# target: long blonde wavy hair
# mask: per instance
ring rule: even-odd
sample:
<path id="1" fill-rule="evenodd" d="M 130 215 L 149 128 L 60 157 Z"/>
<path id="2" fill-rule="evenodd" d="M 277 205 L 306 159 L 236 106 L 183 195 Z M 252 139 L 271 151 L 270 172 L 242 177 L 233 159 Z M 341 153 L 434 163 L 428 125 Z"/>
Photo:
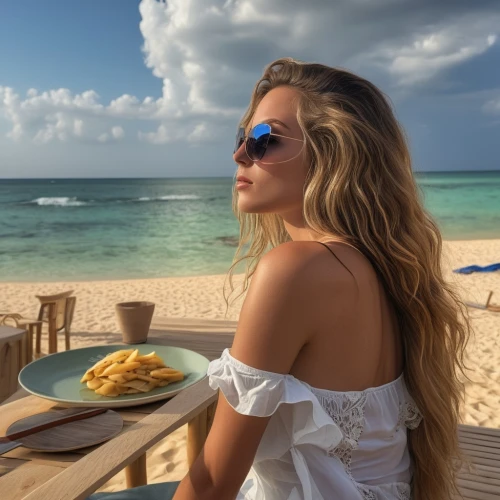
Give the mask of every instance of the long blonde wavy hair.
<path id="1" fill-rule="evenodd" d="M 405 366 L 404 375 L 408 389 L 424 417 L 418 428 L 408 431 L 409 447 L 414 466 L 412 488 L 414 500 L 449 500 L 456 492 L 456 474 L 462 463 L 467 461 L 459 449 L 457 430 L 460 406 L 464 398 L 464 384 L 460 376 L 466 377 L 465 350 L 471 331 L 467 309 L 452 286 L 444 280 L 441 265 L 442 238 L 438 227 L 423 207 L 418 187 L 413 176 L 410 155 L 403 130 L 397 122 L 388 100 L 378 88 L 366 80 L 345 70 L 314 63 L 307 63 L 284 57 L 269 64 L 254 88 L 249 106 L 239 125 L 247 128 L 259 103 L 267 92 L 279 86 L 288 86 L 299 92 L 298 122 L 304 134 L 310 166 L 304 187 L 303 219 L 311 229 L 327 237 L 335 236 L 356 247 L 370 260 L 395 306 L 404 347 Z M 234 266 L 248 258 L 242 289 L 244 293 L 261 257 L 266 251 L 291 240 L 280 217 L 272 213 L 243 213 L 238 210 L 237 190 L 233 188 L 233 211 L 240 223 L 239 244 L 224 284 L 224 298 L 229 308 L 226 287 L 228 278 L 232 295 Z"/>

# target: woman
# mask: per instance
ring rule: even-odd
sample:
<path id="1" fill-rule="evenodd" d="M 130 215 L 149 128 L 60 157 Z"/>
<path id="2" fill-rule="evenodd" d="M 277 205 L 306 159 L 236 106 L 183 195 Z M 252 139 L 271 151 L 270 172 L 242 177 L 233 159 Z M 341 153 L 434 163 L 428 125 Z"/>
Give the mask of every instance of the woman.
<path id="1" fill-rule="evenodd" d="M 233 208 L 241 223 L 240 245 L 228 277 L 233 292 L 232 272 L 244 244 L 250 245 L 246 258 L 253 258 L 247 269 L 244 292 L 252 278 L 241 312 L 233 346 L 209 365 L 210 386 L 220 389 L 216 415 L 204 449 L 183 481 L 142 487 L 115 494 L 97 494 L 92 498 L 172 498 L 176 500 L 248 498 L 262 500 L 301 499 L 446 500 L 455 492 L 455 473 L 461 459 L 456 431 L 463 392 L 464 351 L 470 332 L 466 309 L 443 278 L 440 266 L 441 235 L 420 201 L 404 136 L 385 97 L 373 84 L 344 70 L 283 58 L 270 64 L 254 89 L 250 105 L 242 120 L 233 157 L 238 166 Z"/>

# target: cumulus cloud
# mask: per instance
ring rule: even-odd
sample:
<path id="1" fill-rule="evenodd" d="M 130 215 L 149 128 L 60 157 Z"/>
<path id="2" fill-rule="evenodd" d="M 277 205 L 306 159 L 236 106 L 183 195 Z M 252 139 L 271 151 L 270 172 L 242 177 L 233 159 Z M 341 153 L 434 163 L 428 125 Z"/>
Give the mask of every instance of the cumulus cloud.
<path id="1" fill-rule="evenodd" d="M 467 29 L 468 19 L 463 20 L 452 26 L 443 26 L 430 30 L 426 33 L 416 35 L 411 43 L 399 47 L 392 45 L 382 46 L 370 54 L 373 62 L 388 70 L 395 78 L 397 83 L 402 86 L 411 86 L 428 82 L 444 71 L 483 53 L 496 43 L 497 37 L 493 23 L 486 19 L 480 24 Z M 500 18 L 497 18 L 496 23 L 500 22 Z"/>
<path id="2" fill-rule="evenodd" d="M 312 0 L 306 4 L 298 0 L 228 0 L 221 2 L 170 0 L 167 4 L 144 0 L 140 4 L 142 19 L 140 26 L 145 42 L 143 47 L 146 65 L 163 81 L 163 99 L 158 117 L 163 119 L 157 131 L 140 134 L 141 139 L 160 144 L 179 140 L 184 137 L 193 142 L 205 140 L 210 129 L 202 118 L 226 117 L 234 122 L 248 101 L 250 90 L 265 64 L 278 57 L 289 55 L 305 60 L 315 60 L 333 65 L 353 66 L 366 72 L 373 66 L 392 78 L 392 84 L 406 88 L 430 83 L 450 68 L 481 54 L 494 44 L 500 24 L 500 10 L 494 2 L 478 2 L 473 6 L 464 1 L 449 2 L 380 0 L 369 4 L 358 0 L 343 4 L 326 0 Z M 171 115 L 181 118 L 196 116 L 190 132 L 168 124 Z"/>
<path id="3" fill-rule="evenodd" d="M 118 141 L 122 139 L 125 134 L 124 129 L 120 126 L 114 126 L 107 132 L 103 132 L 97 137 L 97 141 L 101 143 L 105 143 Z"/>
<path id="4" fill-rule="evenodd" d="M 24 99 L 17 94 L 13 88 L 0 86 L 0 109 L 12 125 L 12 130 L 6 135 L 13 140 L 20 140 L 24 135 L 29 135 L 35 143 L 42 144 L 55 140 L 64 141 L 74 138 L 85 138 L 85 119 L 91 117 L 98 118 L 105 114 L 104 106 L 98 102 L 98 94 L 93 91 L 87 91 L 80 94 L 73 94 L 69 89 L 62 89 L 52 90 L 40 93 L 35 89 L 29 89 Z"/>
<path id="5" fill-rule="evenodd" d="M 138 135 L 140 140 L 148 142 L 152 144 L 164 144 L 172 142 L 173 138 L 172 134 L 165 125 L 161 124 L 158 128 L 156 132 L 145 132 L 139 131 Z"/>
<path id="6" fill-rule="evenodd" d="M 60 112 L 48 115 L 45 118 L 46 123 L 36 134 L 33 139 L 35 143 L 42 144 L 47 143 L 55 139 L 65 142 L 71 137 L 80 137 L 83 133 L 83 124 L 82 120 L 74 119 Z"/>
<path id="7" fill-rule="evenodd" d="M 433 82 L 445 77 L 448 70 L 486 52 L 497 40 L 500 23 L 500 9 L 496 0 L 467 1 L 463 0 L 385 0 L 337 2 L 322 0 L 184 0 L 142 0 L 139 6 L 141 16 L 140 29 L 144 39 L 143 52 L 146 65 L 161 82 L 161 96 L 141 98 L 126 93 L 103 105 L 93 89 L 76 95 L 66 88 L 41 92 L 31 88 L 22 99 L 11 87 L 0 87 L 0 109 L 12 126 L 7 136 L 16 141 L 26 135 L 39 143 L 73 140 L 92 140 L 104 143 L 120 140 L 124 133 L 121 123 L 133 120 L 139 140 L 160 144 L 182 141 L 193 144 L 211 139 L 214 128 L 234 126 L 248 101 L 251 89 L 266 64 L 276 58 L 288 55 L 304 60 L 311 60 L 351 68 L 369 77 L 373 71 L 391 86 L 407 89 L 432 89 Z"/>
<path id="8" fill-rule="evenodd" d="M 95 91 L 87 91 L 80 94 L 74 94 L 68 89 L 62 89 L 52 90 L 40 93 L 35 89 L 29 89 L 24 98 L 17 94 L 13 88 L 0 85 L 0 110 L 12 125 L 12 130 L 6 135 L 13 140 L 19 140 L 25 136 L 31 137 L 35 143 L 44 144 L 55 140 L 64 141 L 75 139 L 104 142 L 103 137 L 106 132 L 108 138 L 121 139 L 125 133 L 122 126 L 115 125 L 107 133 L 111 120 L 151 120 L 158 121 L 162 98 L 154 100 L 150 96 L 140 102 L 136 97 L 124 95 L 112 101 L 107 105 L 102 104 L 98 95 Z"/>

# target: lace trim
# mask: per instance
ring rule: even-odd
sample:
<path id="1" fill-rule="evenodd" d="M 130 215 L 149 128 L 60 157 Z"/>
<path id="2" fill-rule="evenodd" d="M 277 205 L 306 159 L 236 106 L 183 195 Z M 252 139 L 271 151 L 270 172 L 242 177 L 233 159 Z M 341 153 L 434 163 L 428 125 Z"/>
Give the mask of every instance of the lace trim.
<path id="1" fill-rule="evenodd" d="M 314 392 L 321 405 L 328 414 L 340 428 L 343 436 L 341 441 L 337 446 L 332 449 L 327 451 L 327 456 L 337 457 L 342 463 L 347 474 L 358 490 L 363 496 L 363 500 L 376 500 L 375 494 L 363 485 L 355 481 L 351 473 L 351 467 L 352 451 L 357 448 L 360 437 L 364 427 L 364 409 L 367 398 L 367 393 L 345 393 L 341 397 L 330 395 L 330 397 L 318 392 Z"/>
<path id="2" fill-rule="evenodd" d="M 358 446 L 359 440 L 364 428 L 364 409 L 368 395 L 363 392 L 352 392 L 339 395 L 328 395 L 318 391 L 313 391 L 326 412 L 340 428 L 343 436 L 341 442 L 335 447 L 327 452 L 328 456 L 335 457 L 341 461 L 347 474 L 365 500 L 376 500 L 375 493 L 364 485 L 356 481 L 352 475 L 351 470 L 352 453 Z M 400 428 L 402 424 L 411 429 L 415 429 L 420 423 L 422 416 L 414 402 L 407 401 L 400 404 L 399 415 L 396 431 Z M 411 486 L 405 483 L 397 483 L 398 500 L 411 500 Z"/>
<path id="3" fill-rule="evenodd" d="M 396 483 L 396 488 L 398 496 L 398 500 L 411 500 L 412 498 L 410 485 L 406 483 Z"/>
<path id="4" fill-rule="evenodd" d="M 343 435 L 341 442 L 334 448 L 326 452 L 330 456 L 334 456 L 340 459 L 347 471 L 350 473 L 352 451 L 357 448 L 359 439 L 364 427 L 364 407 L 366 403 L 367 397 L 366 393 L 346 393 L 340 397 L 331 395 L 330 396 L 320 393 L 314 392 L 323 408 L 339 427 Z"/>
<path id="5" fill-rule="evenodd" d="M 361 484 L 356 482 L 351 475 L 351 478 L 356 486 L 358 490 L 363 496 L 363 500 L 377 500 L 377 497 L 376 497 L 374 492 L 368 489 L 368 488 Z"/>
<path id="6" fill-rule="evenodd" d="M 419 425 L 423 417 L 415 403 L 407 401 L 400 404 L 399 411 L 399 416 L 396 428 L 397 433 L 403 424 L 411 430 L 416 429 Z"/>

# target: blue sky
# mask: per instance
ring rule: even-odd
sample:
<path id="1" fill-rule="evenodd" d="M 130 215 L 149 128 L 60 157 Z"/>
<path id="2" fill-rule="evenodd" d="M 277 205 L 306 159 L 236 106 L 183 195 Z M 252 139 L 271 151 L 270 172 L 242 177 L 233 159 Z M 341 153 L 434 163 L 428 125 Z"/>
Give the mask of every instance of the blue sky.
<path id="1" fill-rule="evenodd" d="M 497 142 L 500 130 L 500 4 L 490 1 L 373 0 L 369 3 L 356 0 L 342 3 L 322 0 L 254 0 L 170 0 L 168 4 L 150 0 L 71 0 L 22 1 L 4 0 L 0 5 L 0 177 L 153 177 L 230 176 L 234 173 L 231 151 L 235 126 L 247 103 L 252 86 L 259 77 L 265 64 L 278 57 L 287 56 L 345 67 L 373 81 L 393 100 L 397 115 L 409 137 L 415 170 L 426 171 L 499 169 Z"/>
<path id="2" fill-rule="evenodd" d="M 144 40 L 139 29 L 140 17 L 137 0 L 92 0 L 80 1 L 46 0 L 42 2 L 31 0 L 19 2 L 6 0 L 0 4 L 0 46 L 8 49 L 0 52 L 1 84 L 12 86 L 23 95 L 29 88 L 46 89 L 68 88 L 77 93 L 90 89 L 97 89 L 103 100 L 107 101 L 126 93 L 137 95 L 161 95 L 161 83 L 144 64 L 141 48 Z"/>

